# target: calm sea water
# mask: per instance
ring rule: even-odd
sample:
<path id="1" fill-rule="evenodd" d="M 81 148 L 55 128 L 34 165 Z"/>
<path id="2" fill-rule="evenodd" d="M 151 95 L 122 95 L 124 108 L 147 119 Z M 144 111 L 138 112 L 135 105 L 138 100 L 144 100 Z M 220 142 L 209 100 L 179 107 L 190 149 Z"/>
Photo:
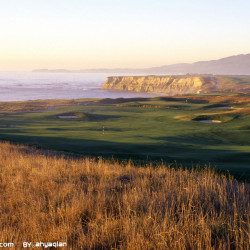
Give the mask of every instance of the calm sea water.
<path id="1" fill-rule="evenodd" d="M 158 95 L 152 94 L 128 92 L 116 91 L 102 90 L 101 88 L 107 76 L 111 76 L 110 74 L 106 74 L 68 73 L 55 73 L 21 72 L 0 72 L 0 101 L 21 101 L 28 100 L 51 99 L 68 99 L 91 98 L 114 98 L 145 97 L 153 97 Z"/>

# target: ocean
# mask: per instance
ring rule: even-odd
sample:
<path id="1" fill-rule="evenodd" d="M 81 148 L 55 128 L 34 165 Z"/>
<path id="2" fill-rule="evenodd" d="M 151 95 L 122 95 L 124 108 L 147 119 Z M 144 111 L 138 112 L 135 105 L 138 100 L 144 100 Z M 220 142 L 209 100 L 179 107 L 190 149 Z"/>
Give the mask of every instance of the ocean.
<path id="1" fill-rule="evenodd" d="M 0 72 L 0 101 L 17 101 L 49 99 L 69 99 L 92 98 L 122 98 L 145 97 L 152 97 L 159 96 L 159 94 L 152 94 L 131 92 L 115 91 L 105 90 L 101 89 L 103 83 L 104 83 L 107 76 L 115 76 L 120 74 L 88 73 L 60 73 L 26 72 Z"/>

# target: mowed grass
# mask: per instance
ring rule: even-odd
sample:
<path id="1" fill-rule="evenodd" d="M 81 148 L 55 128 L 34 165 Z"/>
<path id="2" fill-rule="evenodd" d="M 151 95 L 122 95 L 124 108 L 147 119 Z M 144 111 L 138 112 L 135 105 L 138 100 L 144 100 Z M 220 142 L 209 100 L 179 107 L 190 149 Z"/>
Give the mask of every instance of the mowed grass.
<path id="1" fill-rule="evenodd" d="M 250 147 L 250 132 L 249 128 L 250 120 L 248 103 L 250 99 L 248 95 L 242 96 L 223 96 L 220 103 L 220 97 L 212 96 L 171 98 L 129 99 L 82 100 L 74 103 L 70 102 L 70 106 L 58 107 L 54 110 L 39 112 L 6 112 L 0 114 L 0 138 L 23 143 L 49 149 L 88 156 L 99 156 L 121 160 L 132 160 L 138 163 L 149 162 L 155 163 L 163 161 L 170 165 L 182 164 L 186 166 L 209 165 L 223 171 L 230 170 L 231 173 L 240 178 L 249 178 Z M 199 122 L 199 118 L 221 120 L 220 124 L 203 124 Z M 233 110 L 216 109 L 217 105 L 233 106 Z M 70 116 L 75 118 L 58 118 Z"/>
<path id="2" fill-rule="evenodd" d="M 231 177 L 226 177 L 208 169 L 174 169 L 170 165 L 146 166 L 135 166 L 131 163 L 121 164 L 115 161 L 106 161 L 102 159 L 93 159 L 89 158 L 75 159 L 49 152 L 40 151 L 24 146 L 17 146 L 6 143 L 0 143 L 0 196 L 1 200 L 0 209 L 1 218 L 0 223 L 0 242 L 13 242 L 16 249 L 21 249 L 23 242 L 67 242 L 67 249 L 195 249 L 199 250 L 212 249 L 249 249 L 250 245 L 250 202 L 250 187 L 248 183 L 240 183 Z"/>

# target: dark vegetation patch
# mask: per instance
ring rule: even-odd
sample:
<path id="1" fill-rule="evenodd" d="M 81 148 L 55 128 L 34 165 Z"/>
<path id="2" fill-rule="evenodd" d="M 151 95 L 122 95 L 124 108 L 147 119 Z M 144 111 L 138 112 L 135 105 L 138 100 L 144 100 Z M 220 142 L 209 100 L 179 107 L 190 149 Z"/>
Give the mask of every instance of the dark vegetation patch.
<path id="1" fill-rule="evenodd" d="M 160 100 L 168 102 L 183 102 L 195 104 L 204 104 L 209 102 L 208 100 L 196 99 L 194 99 L 188 98 L 188 96 L 184 98 L 178 97 L 179 98 L 169 97 L 161 97 Z"/>
<path id="2" fill-rule="evenodd" d="M 115 99 L 108 98 L 104 99 L 103 99 L 98 102 L 100 104 L 109 104 L 107 105 L 114 104 L 126 103 L 128 102 L 147 101 L 151 99 L 147 98 L 119 98 Z"/>
<path id="3" fill-rule="evenodd" d="M 112 119 L 119 118 L 122 116 L 114 115 L 97 114 L 91 113 L 73 112 L 66 112 L 64 113 L 56 114 L 56 116 L 50 116 L 50 118 L 56 118 L 61 119 L 60 117 L 74 116 L 80 120 L 94 121 L 98 121 Z"/>
<path id="4" fill-rule="evenodd" d="M 202 108 L 206 109 L 221 108 L 228 108 L 228 106 L 224 104 L 218 103 L 219 104 L 214 104 L 205 106 Z"/>
<path id="5" fill-rule="evenodd" d="M 243 126 L 238 129 L 240 130 L 250 130 L 250 125 L 245 125 L 247 126 Z"/>
<path id="6" fill-rule="evenodd" d="M 89 119 L 87 120 L 94 121 L 99 121 L 113 119 L 121 118 L 122 116 L 117 115 L 113 115 L 97 114 L 85 113 L 84 115 Z"/>

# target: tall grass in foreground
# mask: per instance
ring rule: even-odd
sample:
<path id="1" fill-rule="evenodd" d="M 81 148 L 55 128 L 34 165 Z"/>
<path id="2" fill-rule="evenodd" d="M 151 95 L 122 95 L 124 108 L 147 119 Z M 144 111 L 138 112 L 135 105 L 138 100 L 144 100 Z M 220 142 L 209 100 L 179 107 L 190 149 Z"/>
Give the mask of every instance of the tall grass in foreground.
<path id="1" fill-rule="evenodd" d="M 130 164 L 122 166 L 117 163 L 104 162 L 101 158 L 97 161 L 90 159 L 74 160 L 57 156 L 46 156 L 23 146 L 16 146 L 5 143 L 0 143 L 0 242 L 14 242 L 17 247 L 24 241 L 37 242 L 67 241 L 69 249 L 108 249 L 112 248 L 125 249 L 249 249 L 250 244 L 249 240 L 250 210 L 249 193 L 250 185 L 237 182 L 232 178 L 216 175 L 212 170 L 176 170 L 167 166 L 151 167 L 135 167 Z"/>

